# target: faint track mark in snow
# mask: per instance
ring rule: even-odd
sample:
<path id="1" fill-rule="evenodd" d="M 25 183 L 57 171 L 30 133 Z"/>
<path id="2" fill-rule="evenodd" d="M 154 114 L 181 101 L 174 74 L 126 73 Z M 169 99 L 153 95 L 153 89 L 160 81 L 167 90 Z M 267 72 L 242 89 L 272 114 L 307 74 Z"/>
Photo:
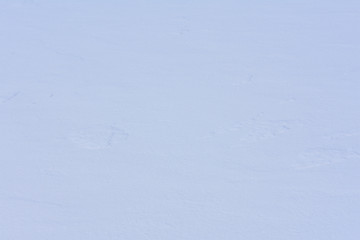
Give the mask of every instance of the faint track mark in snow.
<path id="1" fill-rule="evenodd" d="M 16 92 L 12 94 L 11 95 L 6 97 L 2 97 L 2 101 L 1 101 L 3 104 L 8 102 L 12 100 L 17 97 L 20 93 L 21 92 Z"/>
<path id="2" fill-rule="evenodd" d="M 255 76 L 251 75 L 249 77 L 238 80 L 237 82 L 232 85 L 235 87 L 239 87 L 244 85 L 249 84 L 254 82 L 254 77 Z"/>
<path id="3" fill-rule="evenodd" d="M 102 149 L 109 148 L 118 143 L 127 139 L 128 137 L 128 133 L 121 129 L 116 127 L 110 126 L 95 125 L 93 126 L 79 129 L 74 133 L 70 134 L 69 138 L 71 142 L 79 147 L 87 149 Z"/>
<path id="4" fill-rule="evenodd" d="M 335 141 L 342 140 L 350 138 L 358 138 L 360 137 L 360 133 L 352 132 L 348 133 L 345 133 L 335 134 L 323 136 L 324 139 Z"/>
<path id="5" fill-rule="evenodd" d="M 253 120 L 248 121 L 237 124 L 230 127 L 217 130 L 212 132 L 211 137 L 226 137 L 232 139 L 236 142 L 240 142 L 244 143 L 245 142 L 250 143 L 277 137 L 282 135 L 288 132 L 293 128 L 299 125 L 301 125 L 301 121 L 289 120 L 277 120 L 269 121 L 253 119 Z"/>
<path id="6" fill-rule="evenodd" d="M 187 18 L 185 17 L 180 17 L 176 19 L 175 20 L 173 24 L 174 24 L 174 31 L 172 33 L 173 35 L 178 36 L 183 36 L 189 34 L 191 32 L 189 28 L 189 22 Z"/>
<path id="7" fill-rule="evenodd" d="M 360 154 L 354 151 L 350 150 L 343 149 L 323 148 L 315 148 L 311 149 L 300 155 L 296 163 L 295 164 L 295 168 L 302 170 L 314 168 L 329 165 L 338 163 L 354 159 L 360 159 Z"/>
<path id="8" fill-rule="evenodd" d="M 15 8 L 20 8 L 27 7 L 31 5 L 34 5 L 35 3 L 35 1 L 33 0 L 19 0 L 15 1 L 8 1 L 10 2 L 9 6 Z"/>
<path id="9" fill-rule="evenodd" d="M 19 197 L 15 196 L 17 197 L 9 197 L 9 199 L 13 201 L 17 201 L 31 204 L 47 206 L 58 207 L 63 208 L 64 206 L 64 205 L 59 203 L 50 201 L 42 200 L 37 200 L 30 198 L 23 197 Z"/>

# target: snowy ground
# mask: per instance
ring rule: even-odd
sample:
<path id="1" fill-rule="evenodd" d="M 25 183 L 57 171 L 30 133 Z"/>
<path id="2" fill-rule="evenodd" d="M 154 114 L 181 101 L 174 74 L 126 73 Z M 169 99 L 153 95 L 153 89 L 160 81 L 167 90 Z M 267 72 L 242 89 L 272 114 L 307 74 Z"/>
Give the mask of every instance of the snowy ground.
<path id="1" fill-rule="evenodd" d="M 146 240 L 150 239 L 183 240 L 286 240 L 360 240 L 360 2 L 348 0 L 256 1 L 224 0 L 220 1 L 156 0 L 111 1 L 89 0 L 0 0 L 0 240 L 17 240 Z"/>

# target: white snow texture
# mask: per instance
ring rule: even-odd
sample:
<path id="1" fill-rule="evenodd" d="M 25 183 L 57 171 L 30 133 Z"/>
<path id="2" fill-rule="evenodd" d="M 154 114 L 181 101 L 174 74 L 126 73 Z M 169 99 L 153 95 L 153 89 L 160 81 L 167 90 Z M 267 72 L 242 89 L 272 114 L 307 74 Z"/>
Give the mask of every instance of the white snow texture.
<path id="1" fill-rule="evenodd" d="M 281 240 L 360 240 L 360 0 L 273 0 L 201 0 L 197 1 L 181 0 L 0 0 L 0 240 Z"/>

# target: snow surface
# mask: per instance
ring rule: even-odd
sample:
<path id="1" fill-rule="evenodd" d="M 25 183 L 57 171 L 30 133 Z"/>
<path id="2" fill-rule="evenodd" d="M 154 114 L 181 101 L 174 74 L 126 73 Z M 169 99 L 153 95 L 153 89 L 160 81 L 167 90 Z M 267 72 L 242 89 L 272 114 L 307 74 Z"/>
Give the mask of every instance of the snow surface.
<path id="1" fill-rule="evenodd" d="M 116 240 L 175 239 L 204 240 L 249 240 L 360 239 L 360 2 L 348 0 L 254 1 L 228 0 L 217 1 L 161 0 L 101 0 L 0 0 L 0 240 Z"/>

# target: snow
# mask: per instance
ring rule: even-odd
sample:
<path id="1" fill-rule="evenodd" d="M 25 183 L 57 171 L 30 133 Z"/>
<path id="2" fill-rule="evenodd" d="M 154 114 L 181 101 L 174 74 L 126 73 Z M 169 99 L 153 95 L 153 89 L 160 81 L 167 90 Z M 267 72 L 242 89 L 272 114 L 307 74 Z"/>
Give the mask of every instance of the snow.
<path id="1" fill-rule="evenodd" d="M 144 239 L 229 240 L 289 239 L 346 240 L 360 239 L 360 161 L 360 28 L 360 2 L 350 0 L 255 1 L 213 0 L 188 1 L 180 0 L 88 1 L 0 0 L 0 239 L 108 240 L 113 239 L 140 240 Z"/>

